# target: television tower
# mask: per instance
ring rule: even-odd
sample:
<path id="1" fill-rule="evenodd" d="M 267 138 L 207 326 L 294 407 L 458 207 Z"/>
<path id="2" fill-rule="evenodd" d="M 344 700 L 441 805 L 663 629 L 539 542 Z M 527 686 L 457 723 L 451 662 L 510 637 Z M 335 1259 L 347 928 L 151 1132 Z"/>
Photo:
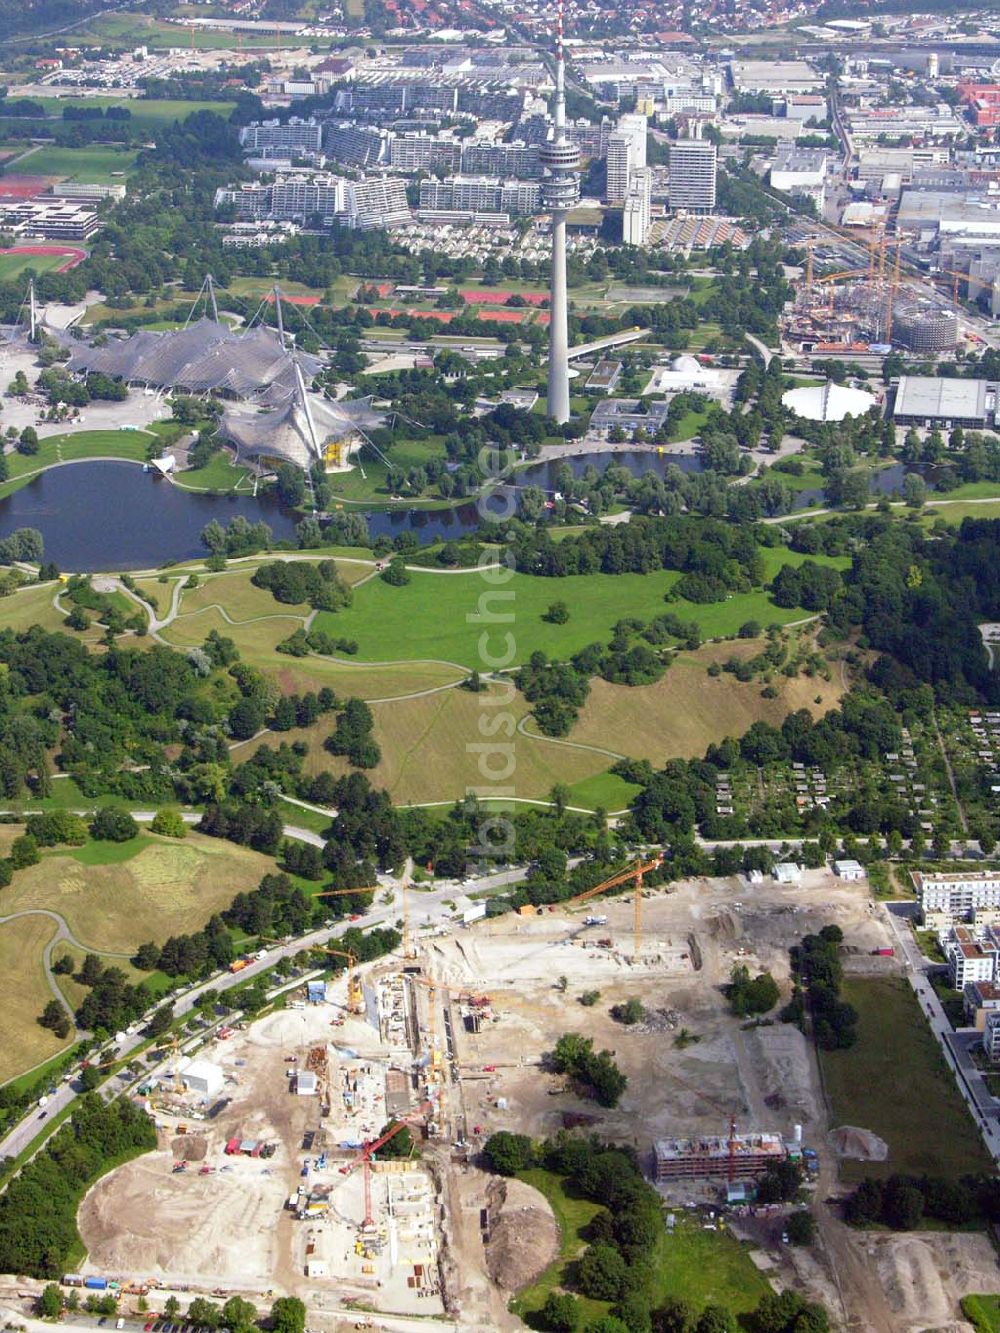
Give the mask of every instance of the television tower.
<path id="1" fill-rule="evenodd" d="M 563 0 L 559 0 L 557 15 L 556 48 L 556 79 L 553 112 L 554 127 L 552 138 L 541 145 L 540 158 L 545 174 L 542 192 L 543 207 L 551 214 L 552 254 L 550 289 L 549 355 L 547 411 L 558 423 L 565 423 L 570 417 L 568 359 L 566 256 L 566 220 L 568 211 L 578 203 L 580 151 L 567 137 L 565 121 L 565 78 L 563 32 Z"/>

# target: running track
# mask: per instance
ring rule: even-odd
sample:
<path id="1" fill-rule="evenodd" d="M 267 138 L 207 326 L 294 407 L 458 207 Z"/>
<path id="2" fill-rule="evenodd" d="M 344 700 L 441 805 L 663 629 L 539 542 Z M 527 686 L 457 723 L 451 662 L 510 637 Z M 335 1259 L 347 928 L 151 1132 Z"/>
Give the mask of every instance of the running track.
<path id="1" fill-rule="evenodd" d="M 87 258 L 87 251 L 76 247 L 57 245 L 23 245 L 0 251 L 0 255 L 51 256 L 66 256 L 66 261 L 54 271 L 61 273 L 68 271 Z"/>

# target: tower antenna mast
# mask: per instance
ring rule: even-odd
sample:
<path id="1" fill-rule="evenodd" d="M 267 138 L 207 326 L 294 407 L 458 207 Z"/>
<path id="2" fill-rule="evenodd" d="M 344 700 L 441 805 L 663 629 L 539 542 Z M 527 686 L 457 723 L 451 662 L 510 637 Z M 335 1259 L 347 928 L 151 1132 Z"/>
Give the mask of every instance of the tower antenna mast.
<path id="1" fill-rule="evenodd" d="M 541 146 L 540 155 L 546 177 L 543 187 L 543 204 L 551 215 L 552 255 L 550 286 L 549 359 L 547 405 L 548 412 L 560 424 L 567 422 L 570 416 L 568 363 L 568 314 L 566 268 L 566 216 L 579 200 L 579 148 L 569 140 L 566 133 L 565 96 L 564 15 L 563 0 L 559 0 L 557 14 L 555 61 L 555 84 L 552 137 Z"/>

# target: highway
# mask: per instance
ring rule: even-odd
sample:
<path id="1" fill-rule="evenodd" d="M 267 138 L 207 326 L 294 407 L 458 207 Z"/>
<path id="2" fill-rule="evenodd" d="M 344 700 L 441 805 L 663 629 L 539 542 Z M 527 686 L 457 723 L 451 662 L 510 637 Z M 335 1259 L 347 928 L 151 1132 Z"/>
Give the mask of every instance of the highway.
<path id="1" fill-rule="evenodd" d="M 1000 1166 L 1000 1127 L 997 1102 L 989 1091 L 983 1076 L 971 1059 L 969 1049 L 979 1036 L 954 1031 L 930 980 L 930 973 L 939 966 L 929 962 L 920 952 L 909 925 L 916 909 L 913 903 L 890 903 L 885 905 L 886 915 L 896 940 L 899 955 L 904 961 L 906 975 L 928 1020 L 932 1032 L 939 1043 L 946 1063 L 955 1075 L 957 1086 L 982 1134 L 985 1145 L 996 1163 Z"/>

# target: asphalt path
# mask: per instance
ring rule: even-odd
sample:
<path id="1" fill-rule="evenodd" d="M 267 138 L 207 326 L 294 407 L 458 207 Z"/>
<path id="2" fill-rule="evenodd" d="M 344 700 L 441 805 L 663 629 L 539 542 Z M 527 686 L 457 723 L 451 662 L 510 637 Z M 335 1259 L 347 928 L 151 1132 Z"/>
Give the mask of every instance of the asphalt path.
<path id="1" fill-rule="evenodd" d="M 293 957 L 300 952 L 336 939 L 352 926 L 362 929 L 394 923 L 402 914 L 402 885 L 395 877 L 380 876 L 379 898 L 391 894 L 390 901 L 376 904 L 355 919 L 338 920 L 334 926 L 322 928 L 270 948 L 263 959 L 255 959 L 237 974 L 221 973 L 171 996 L 176 1017 L 183 1017 L 196 1008 L 199 998 L 208 990 L 224 993 L 267 971 L 280 959 Z M 457 884 L 453 881 L 443 881 L 428 889 L 410 888 L 408 906 L 411 931 L 453 920 L 452 909 L 444 905 L 466 888 L 479 892 L 518 882 L 527 876 L 527 868 L 521 867 L 476 879 L 473 883 Z M 77 1080 L 59 1083 L 43 1109 L 35 1104 L 18 1124 L 0 1143 L 0 1157 L 20 1155 L 46 1127 L 46 1122 L 72 1103 L 79 1094 Z M 143 1033 L 144 1021 L 137 1032 L 128 1035 L 118 1048 L 116 1059 L 127 1059 L 146 1039 Z M 297 831 L 286 825 L 286 834 L 322 847 L 323 840 L 306 830 Z M 115 1074 L 103 1084 L 101 1090 L 120 1090 Z M 142 811 L 134 817 L 142 819 Z"/>

